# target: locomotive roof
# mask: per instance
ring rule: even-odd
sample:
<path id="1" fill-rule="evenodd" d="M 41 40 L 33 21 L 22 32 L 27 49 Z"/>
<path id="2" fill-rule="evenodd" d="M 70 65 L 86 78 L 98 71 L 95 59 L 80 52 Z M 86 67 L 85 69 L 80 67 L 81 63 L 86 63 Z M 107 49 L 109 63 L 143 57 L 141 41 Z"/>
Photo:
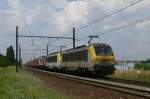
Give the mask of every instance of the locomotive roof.
<path id="1" fill-rule="evenodd" d="M 86 50 L 87 46 L 87 45 L 83 45 L 81 46 L 77 46 L 74 50 L 73 48 L 63 51 L 62 50 L 62 54 L 74 52 L 84 50 Z M 92 46 L 90 45 L 97 46 L 106 46 L 111 47 L 111 46 L 105 43 L 91 43 L 93 44 L 89 44 L 88 46 Z M 31 62 L 40 58 L 45 57 L 58 55 L 56 54 L 60 52 L 58 51 L 53 53 L 52 53 L 47 56 L 42 56 L 28 62 Z"/>
<path id="2" fill-rule="evenodd" d="M 88 45 L 80 45 L 82 46 L 77 46 L 74 50 L 73 48 L 66 50 L 62 51 L 62 54 L 73 52 L 84 50 L 86 50 L 87 46 Z M 105 43 L 91 43 L 93 44 L 89 44 L 88 46 L 92 46 L 90 45 L 97 46 L 106 46 L 110 47 L 111 46 Z M 58 55 L 56 54 L 60 52 L 58 51 L 53 53 L 52 53 L 47 56 L 53 56 Z"/>
<path id="3" fill-rule="evenodd" d="M 97 46 L 109 46 L 110 48 L 110 45 L 105 43 L 94 43 L 89 45 L 90 47 L 90 45 Z"/>
<path id="4" fill-rule="evenodd" d="M 60 53 L 58 51 L 56 52 L 51 53 L 46 57 L 51 56 L 56 56 L 58 54 L 56 53 Z"/>
<path id="5" fill-rule="evenodd" d="M 88 46 L 94 45 L 92 46 L 111 46 L 105 43 L 93 43 L 89 45 Z M 87 47 L 87 45 L 80 45 L 82 46 L 78 46 L 74 49 L 72 48 L 64 51 L 68 51 L 78 49 Z"/>
<path id="6" fill-rule="evenodd" d="M 36 58 L 32 60 L 32 61 L 44 58 L 47 56 L 40 56 Z"/>
<path id="7" fill-rule="evenodd" d="M 77 49 L 84 48 L 87 46 L 85 45 L 80 45 L 82 46 L 78 46 L 75 48 L 68 49 L 62 52 L 73 50 Z"/>
<path id="8" fill-rule="evenodd" d="M 66 50 L 62 51 L 62 53 L 71 52 L 69 51 L 73 52 L 71 51 L 76 51 L 80 49 L 83 49 L 87 46 L 85 45 L 81 45 L 83 46 L 79 46 L 74 49 L 73 48 Z M 56 56 L 58 52 L 59 54 L 59 51 L 58 51 L 53 53 L 52 53 L 47 56 Z"/>

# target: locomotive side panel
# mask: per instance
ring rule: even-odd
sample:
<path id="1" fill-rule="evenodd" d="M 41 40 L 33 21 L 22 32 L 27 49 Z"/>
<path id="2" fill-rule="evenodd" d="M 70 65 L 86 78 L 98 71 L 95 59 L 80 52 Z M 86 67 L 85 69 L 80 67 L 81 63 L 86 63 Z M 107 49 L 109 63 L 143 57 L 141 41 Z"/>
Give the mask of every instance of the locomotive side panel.
<path id="1" fill-rule="evenodd" d="M 70 70 L 77 70 L 79 68 L 86 68 L 90 65 L 88 61 L 88 50 L 85 48 L 81 48 L 83 49 L 79 49 L 71 52 L 65 53 L 62 54 L 62 60 L 61 67 L 64 68 L 64 67 Z"/>
<path id="2" fill-rule="evenodd" d="M 49 67 L 47 68 L 53 68 L 58 66 L 57 61 L 57 55 L 53 55 L 52 57 L 51 55 L 47 57 L 47 64 L 45 64 Z"/>

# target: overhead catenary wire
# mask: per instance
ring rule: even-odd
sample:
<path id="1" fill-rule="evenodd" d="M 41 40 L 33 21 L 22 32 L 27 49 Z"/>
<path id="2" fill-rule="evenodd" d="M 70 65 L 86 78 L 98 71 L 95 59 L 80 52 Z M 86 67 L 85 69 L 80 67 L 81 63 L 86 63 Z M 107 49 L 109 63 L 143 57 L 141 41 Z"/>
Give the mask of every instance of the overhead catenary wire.
<path id="1" fill-rule="evenodd" d="M 82 27 L 80 27 L 79 29 L 76 30 L 79 31 L 89 26 L 94 24 L 100 21 L 101 21 L 108 18 L 108 17 L 110 17 L 134 5 L 139 3 L 144 0 L 138 0 L 138 1 L 134 2 L 132 4 L 130 4 L 129 5 L 118 10 L 113 12 L 114 12 L 108 15 L 106 15 L 105 17 L 102 18 L 99 18 L 99 19 L 95 20 L 92 22 Z M 82 40 L 87 39 L 88 37 L 81 39 L 76 42 L 82 41 Z M 106 33 L 104 33 L 105 35 Z M 101 35 L 103 35 L 102 33 Z M 100 35 L 100 34 L 97 34 Z M 98 20 L 98 21 L 97 21 Z M 121 27 L 120 27 L 121 28 Z M 119 28 L 118 28 L 119 29 Z M 114 30 L 115 31 L 115 30 Z M 107 32 L 107 31 L 106 31 Z M 111 32 L 111 31 L 110 31 Z M 71 44 L 72 44 L 72 43 Z"/>
<path id="2" fill-rule="evenodd" d="M 112 32 L 120 30 L 126 28 L 130 26 L 132 26 L 142 23 L 150 21 L 150 16 L 147 16 L 141 19 L 139 19 L 133 22 L 123 25 L 120 26 L 106 31 L 95 34 L 93 35 L 103 35 L 108 33 L 112 33 Z M 79 42 L 84 40 L 89 38 L 87 37 L 84 38 L 80 39 L 76 42 Z M 66 44 L 69 45 L 73 43 L 71 43 Z"/>
<path id="3" fill-rule="evenodd" d="M 137 0 L 139 1 L 132 2 L 127 5 L 124 7 L 114 11 L 115 12 L 113 12 L 109 14 L 104 16 L 104 17 L 97 19 L 86 25 L 81 27 L 78 29 L 76 29 L 76 33 L 77 32 L 87 27 L 96 23 L 104 20 L 114 15 L 127 9 L 133 6 L 138 4 L 142 1 L 144 0 Z M 66 33 L 68 34 L 64 34 L 64 35 L 71 34 L 73 33 Z M 68 43 L 71 44 L 73 43 Z M 87 37 L 86 39 L 88 39 Z M 80 41 L 79 39 L 78 41 Z M 98 9 L 98 8 L 97 7 L 97 9 Z M 86 19 L 86 16 L 85 17 Z"/>
<path id="4" fill-rule="evenodd" d="M 45 7 L 41 10 L 39 14 L 33 19 L 36 21 L 37 21 L 39 17 L 40 17 L 44 14 L 41 13 L 46 13 L 47 10 L 46 10 L 49 6 L 49 0 L 48 0 Z M 27 31 L 25 28 L 21 27 L 20 28 L 22 29 L 22 32 L 28 33 L 32 34 L 31 33 L 28 29 Z M 32 46 L 37 46 L 39 45 L 35 45 L 33 39 L 31 37 Z M 30 25 L 31 27 L 33 24 L 33 20 Z M 24 32 L 23 29 L 25 29 Z M 37 17 L 38 17 L 38 18 L 37 19 Z M 33 52 L 34 54 L 34 51 Z"/>
<path id="5" fill-rule="evenodd" d="M 120 26 L 120 27 L 115 28 L 111 30 L 105 31 L 107 32 L 98 33 L 95 35 L 101 35 L 112 32 L 125 28 L 131 26 L 142 23 L 150 21 L 150 16 L 146 17 L 145 17 L 139 20 L 137 20 L 128 24 Z"/>
<path id="6" fill-rule="evenodd" d="M 85 19 L 90 16 L 94 14 L 92 13 L 95 13 L 98 9 L 99 11 L 100 7 L 96 7 L 95 9 L 91 11 L 92 12 L 87 14 L 81 18 L 76 22 L 70 25 L 70 27 L 75 27 L 73 26 L 79 23 L 77 22 L 83 21 L 81 20 Z M 53 5 L 51 1 L 49 1 L 54 9 L 57 11 L 57 10 L 54 5 Z M 65 33 L 67 34 L 62 34 L 63 36 L 68 35 L 73 33 Z M 67 32 L 69 30 L 66 31 L 66 30 L 61 33 L 63 33 Z M 63 12 L 66 13 L 66 11 Z M 106 0 L 102 0 L 104 1 Z M 55 41 L 57 41 L 56 39 Z"/>
<path id="7" fill-rule="evenodd" d="M 85 19 L 91 16 L 91 14 L 92 16 L 94 12 L 95 13 L 98 9 L 99 11 L 100 7 L 96 7 L 95 9 L 90 12 L 92 13 L 89 13 L 82 17 L 76 22 L 70 25 L 72 27 L 73 27 L 78 24 L 78 23 L 84 19 Z M 65 33 L 67 34 L 62 34 L 64 35 L 73 34 L 71 33 Z M 102 0 L 104 1 L 106 0 Z M 65 31 L 64 30 L 64 32 L 65 32 Z"/>
<path id="8" fill-rule="evenodd" d="M 140 3 L 140 2 L 144 0 L 139 0 L 137 1 L 136 1 L 128 5 L 113 12 L 109 14 L 104 16 L 105 17 L 99 18 L 97 19 L 88 24 L 83 26 L 76 30 L 77 31 L 79 31 L 87 27 L 96 23 L 104 20 L 116 14 L 129 8 L 135 5 Z"/>
<path id="9" fill-rule="evenodd" d="M 126 6 L 116 10 L 111 13 L 108 14 L 93 21 L 88 24 L 85 25 L 80 27 L 79 29 L 76 29 L 76 33 L 77 32 L 85 28 L 89 27 L 89 26 L 101 21 L 105 20 L 114 15 L 127 9 L 142 2 L 144 0 L 137 0 L 139 1 L 132 2 L 127 5 Z M 91 13 L 90 14 L 82 18 L 80 19 L 82 19 L 85 18 L 84 19 L 90 15 Z M 64 35 L 68 35 L 73 33 L 65 33 L 67 34 L 62 34 Z M 80 20 L 75 23 L 76 24 L 78 24 L 76 23 L 80 21 Z M 95 10 L 96 11 L 98 8 L 95 9 Z M 94 13 L 94 12 L 93 11 L 93 13 Z"/>
<path id="10" fill-rule="evenodd" d="M 107 18 L 112 16 L 113 15 L 118 13 L 132 6 L 141 2 L 142 1 L 144 0 L 139 0 L 134 2 L 133 2 L 126 6 L 122 8 L 115 11 L 114 12 L 107 15 L 92 22 L 86 25 L 81 27 L 82 28 L 80 28 L 75 31 L 80 31 L 80 30 L 89 26 L 99 21 L 101 21 Z M 98 8 L 95 9 L 95 10 L 96 11 Z M 85 16 L 86 17 L 89 15 Z M 50 1 L 49 0 L 49 2 L 50 2 Z"/>
<path id="11" fill-rule="evenodd" d="M 112 16 L 113 15 L 122 11 L 132 6 L 141 2 L 142 1 L 144 0 L 139 0 L 134 2 L 133 2 L 128 5 L 127 6 L 117 10 L 112 13 L 111 13 L 107 15 L 92 22 L 84 26 L 83 26 L 76 30 L 77 31 L 78 31 L 89 26 L 90 25 L 94 24 L 96 22 L 101 21 L 107 18 Z M 91 13 L 93 13 L 100 8 L 98 6 L 95 10 L 94 8 L 94 12 L 93 10 L 90 14 L 88 14 L 75 23 L 75 24 L 81 20 L 84 19 L 89 16 L 93 14 Z M 46 4 L 49 4 L 50 3 L 51 5 L 51 1 L 49 0 L 47 1 L 50 2 Z M 55 9 L 56 9 L 53 5 L 51 6 Z M 72 34 L 70 33 L 69 33 L 67 34 Z M 47 8 L 46 6 L 45 8 Z M 47 5 L 47 6 L 48 6 L 49 5 Z M 44 11 L 45 11 L 45 10 L 44 9 Z M 64 33 L 64 35 L 65 35 L 65 34 Z"/>

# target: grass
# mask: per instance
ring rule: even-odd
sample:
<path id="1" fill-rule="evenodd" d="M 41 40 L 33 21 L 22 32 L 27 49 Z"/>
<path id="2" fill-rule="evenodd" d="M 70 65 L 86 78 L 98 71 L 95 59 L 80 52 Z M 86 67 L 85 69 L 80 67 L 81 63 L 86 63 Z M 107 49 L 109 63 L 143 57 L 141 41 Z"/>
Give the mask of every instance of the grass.
<path id="1" fill-rule="evenodd" d="M 61 95 L 49 88 L 48 88 L 42 84 L 42 82 L 38 79 L 33 77 L 26 72 L 24 71 L 22 71 L 18 73 L 15 72 L 15 68 L 13 67 L 10 67 L 6 68 L 0 68 L 0 99 L 68 99 L 68 97 L 64 96 Z"/>
<path id="2" fill-rule="evenodd" d="M 134 68 L 139 69 L 150 70 L 150 63 L 136 63 L 134 67 Z"/>
<path id="3" fill-rule="evenodd" d="M 118 71 L 118 70 L 114 72 L 116 73 L 108 77 L 123 79 L 132 80 L 137 80 L 146 82 L 150 82 L 150 70 L 145 70 L 141 69 L 140 72 L 142 73 L 138 74 L 137 71 L 140 71 L 136 69 L 128 71 Z"/>

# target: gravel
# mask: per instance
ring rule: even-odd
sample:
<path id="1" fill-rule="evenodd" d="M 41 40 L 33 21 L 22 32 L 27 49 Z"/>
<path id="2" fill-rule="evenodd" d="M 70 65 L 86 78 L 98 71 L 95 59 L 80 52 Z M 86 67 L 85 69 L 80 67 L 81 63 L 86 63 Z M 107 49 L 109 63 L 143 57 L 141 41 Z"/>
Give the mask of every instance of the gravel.
<path id="1" fill-rule="evenodd" d="M 47 75 L 49 74 L 45 74 L 34 72 L 30 72 L 32 71 L 28 72 L 33 75 L 33 76 L 38 78 L 41 79 L 46 86 L 52 88 L 58 92 L 59 93 L 63 95 L 65 95 L 71 97 L 71 99 L 146 99 L 141 97 L 129 95 L 124 93 L 119 92 L 107 89 L 93 86 L 84 84 L 77 82 L 66 80 L 64 79 L 51 76 Z"/>

